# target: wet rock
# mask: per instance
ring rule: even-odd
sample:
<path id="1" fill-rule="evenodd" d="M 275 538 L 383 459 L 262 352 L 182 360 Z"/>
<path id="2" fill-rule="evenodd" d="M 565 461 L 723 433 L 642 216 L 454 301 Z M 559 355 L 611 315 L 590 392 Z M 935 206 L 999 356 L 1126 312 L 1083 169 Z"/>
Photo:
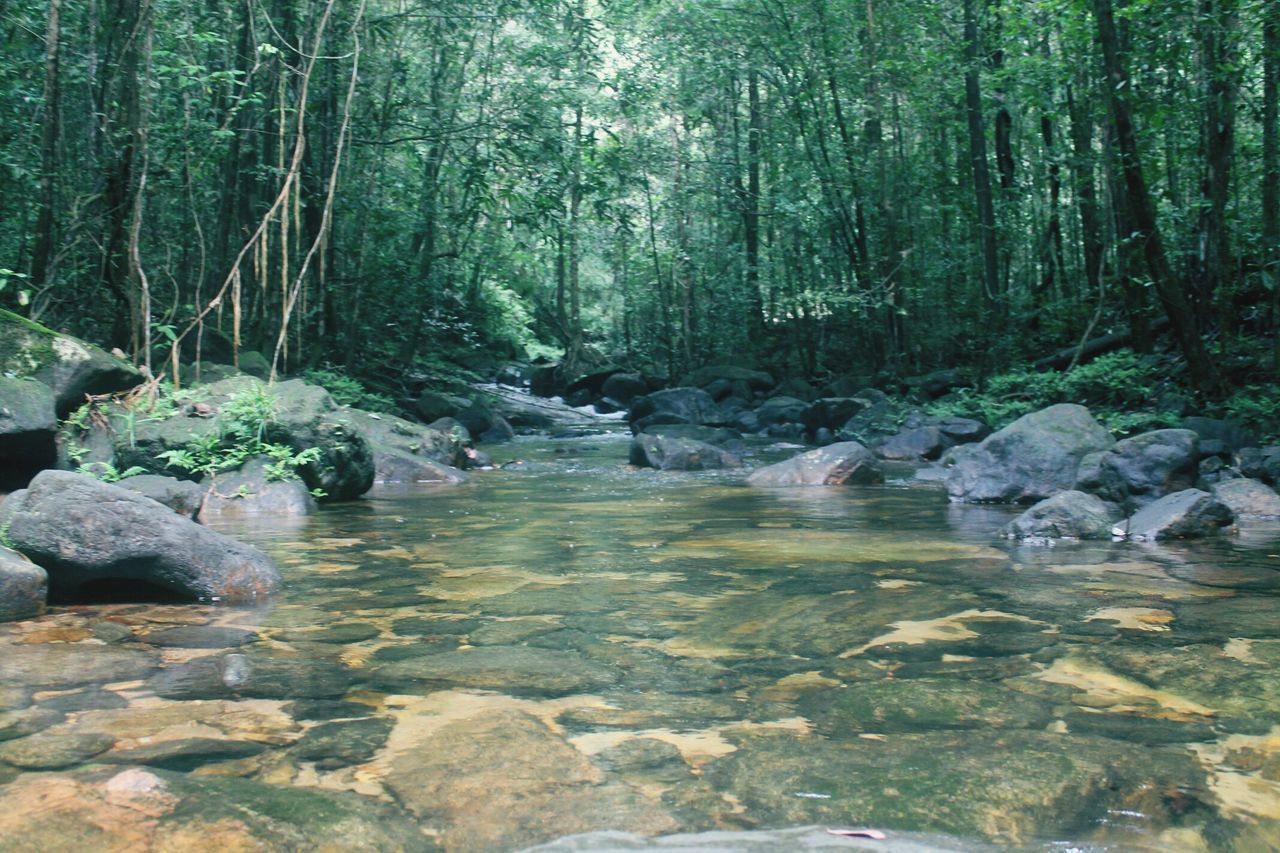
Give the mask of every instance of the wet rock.
<path id="1" fill-rule="evenodd" d="M 68 713 L 92 710 L 113 710 L 127 707 L 127 701 L 116 692 L 93 687 L 40 699 L 39 708 Z"/>
<path id="2" fill-rule="evenodd" d="M 807 381 L 798 377 L 792 377 L 781 381 L 770 393 L 771 398 L 782 397 L 799 400 L 806 403 L 813 401 L 819 396 L 818 391 Z"/>
<path id="3" fill-rule="evenodd" d="M 1154 746 L 1212 741 L 1218 738 L 1212 726 L 1197 722 L 1157 719 L 1147 716 L 1123 713 L 1076 711 L 1062 717 L 1070 733 L 1106 737 L 1128 744 L 1145 744 Z"/>
<path id="4" fill-rule="evenodd" d="M 392 632 L 398 636 L 407 637 L 448 636 L 463 636 L 485 624 L 481 619 L 453 619 L 413 617 L 401 618 L 392 623 Z"/>
<path id="5" fill-rule="evenodd" d="M 154 596 L 157 590 L 185 598 L 230 601 L 254 600 L 271 593 L 279 586 L 279 574 L 269 559 L 258 550 L 183 518 L 160 504 L 129 491 L 79 474 L 49 470 L 38 475 L 27 489 L 13 494 L 0 507 L 0 525 L 6 525 L 9 540 L 49 573 L 52 593 L 91 599 L 95 594 L 118 594 L 134 584 L 139 594 Z"/>
<path id="6" fill-rule="evenodd" d="M 274 417 L 267 427 L 266 440 L 286 445 L 296 454 L 314 447 L 320 450 L 319 459 L 301 466 L 297 471 L 309 490 L 321 490 L 329 501 L 349 500 L 360 496 L 372 486 L 374 477 L 374 460 L 371 446 L 344 411 L 337 406 L 327 391 L 299 380 L 291 380 L 268 387 L 274 406 Z"/>
<path id="7" fill-rule="evenodd" d="M 882 483 L 884 476 L 874 455 L 858 442 L 840 442 L 758 470 L 748 477 L 748 483 L 755 486 L 846 485 L 858 485 Z"/>
<path id="8" fill-rule="evenodd" d="M 391 718 L 369 718 L 355 720 L 324 723 L 308 730 L 292 750 L 293 755 L 302 761 L 314 761 L 322 769 L 332 769 L 370 761 L 385 744 L 393 726 Z"/>
<path id="9" fill-rule="evenodd" d="M 742 434 L 735 430 L 722 427 L 714 427 L 692 424 L 663 424 L 646 427 L 642 432 L 643 434 L 674 438 L 689 439 L 711 444 L 739 455 L 745 448 Z"/>
<path id="10" fill-rule="evenodd" d="M 557 717 L 557 722 L 571 729 L 586 730 L 609 729 L 637 730 L 667 728 L 678 730 L 695 729 L 716 721 L 726 722 L 743 719 L 747 712 L 743 704 L 732 699 L 715 696 L 693 696 L 620 693 L 606 694 L 607 706 L 588 706 L 568 709 Z"/>
<path id="11" fill-rule="evenodd" d="M 105 394 L 125 390 L 141 383 L 143 379 L 139 371 L 127 363 L 82 340 L 59 333 L 7 311 L 0 310 L 0 373 L 22 379 L 32 378 L 41 382 L 52 390 L 58 416 L 63 419 L 84 402 L 86 394 Z"/>
<path id="12" fill-rule="evenodd" d="M 990 849 L 967 839 L 949 838 L 934 834 L 894 831 L 889 842 L 869 837 L 858 838 L 835 835 L 829 827 L 799 827 L 773 830 L 711 830 L 656 837 L 613 831 L 579 834 L 527 849 L 524 853 L 582 853 L 673 850 L 688 853 L 703 851 L 710 853 L 776 853 L 780 851 L 883 851 L 900 849 L 906 853 L 986 853 Z M 688 808 L 680 808 L 673 802 L 679 813 L 687 812 L 700 818 L 686 818 L 686 824 L 695 822 L 713 826 L 730 825 L 743 820 L 741 813 L 732 811 L 722 796 L 704 785 L 681 793 L 680 802 L 687 804 Z M 709 813 L 718 815 L 710 820 L 703 816 Z"/>
<path id="13" fill-rule="evenodd" d="M 316 642 L 338 644 L 358 643 L 378 637 L 381 631 L 376 625 L 356 622 L 344 622 L 313 628 L 288 629 L 277 633 L 274 638 L 289 642 Z"/>
<path id="14" fill-rule="evenodd" d="M 887 439 L 876 448 L 876 454 L 884 459 L 895 460 L 935 460 L 952 444 L 937 426 L 924 426 L 918 428 L 904 430 Z"/>
<path id="15" fill-rule="evenodd" d="M 298 479 L 274 479 L 269 469 L 272 460 L 260 457 L 248 461 L 236 470 L 218 474 L 205 486 L 206 494 L 198 516 L 202 524 L 221 519 L 241 519 L 268 516 L 305 516 L 315 512 L 315 501 L 302 481 Z"/>
<path id="16" fill-rule="evenodd" d="M 413 691 L 451 687 L 498 690 L 519 695 L 556 696 L 602 689 L 617 681 L 617 674 L 608 667 L 571 652 L 516 646 L 486 646 L 467 650 L 454 651 L 387 664 L 376 670 L 372 679 L 379 684 L 398 690 Z"/>
<path id="17" fill-rule="evenodd" d="M 1235 516 L 1258 517 L 1280 517 L 1280 498 L 1274 490 L 1257 480 L 1241 478 L 1222 481 L 1212 487 L 1213 496 L 1228 507 Z"/>
<path id="18" fill-rule="evenodd" d="M 0 471 L 5 475 L 0 484 L 11 487 L 25 485 L 25 480 L 43 468 L 52 466 L 56 460 L 55 438 L 57 429 L 54 394 L 49 387 L 33 379 L 16 379 L 0 373 Z M 6 482 L 8 475 L 16 475 L 12 483 Z"/>
<path id="19" fill-rule="evenodd" d="M 394 451 L 455 468 L 461 467 L 465 459 L 464 447 L 459 434 L 453 434 L 385 413 L 372 413 L 357 409 L 345 409 L 342 416 L 366 437 L 372 446 L 376 456 L 383 452 Z"/>
<path id="20" fill-rule="evenodd" d="M 630 777 L 639 777 L 646 782 L 677 782 L 689 777 L 691 770 L 677 747 L 662 740 L 641 737 L 627 740 L 598 754 L 594 758 L 596 764 L 604 769 Z"/>
<path id="21" fill-rule="evenodd" d="M 829 397 L 816 400 L 807 407 L 801 415 L 801 421 L 811 433 L 822 428 L 834 430 L 840 427 L 866 407 L 868 402 L 863 398 L 851 397 Z"/>
<path id="22" fill-rule="evenodd" d="M 504 620 L 490 623 L 471 632 L 469 638 L 470 642 L 476 645 L 513 645 L 541 635 L 561 630 L 561 625 L 539 620 Z"/>
<path id="23" fill-rule="evenodd" d="M 640 432 L 650 425 L 675 423 L 708 424 L 721 424 L 725 415 L 709 394 L 700 388 L 680 387 L 656 392 L 633 399 L 628 415 L 633 431 Z"/>
<path id="24" fill-rule="evenodd" d="M 859 822 L 888 829 L 900 827 L 986 839 L 1004 845 L 1022 846 L 1043 837 L 1074 836 L 1079 828 L 1106 818 L 1108 808 L 1145 809 L 1147 820 L 1159 827 L 1176 819 L 1158 793 L 1167 790 L 1195 790 L 1204 782 L 1202 773 L 1186 755 L 1155 753 L 1147 747 L 1121 744 L 1111 740 L 1016 730 L 891 735 L 882 741 L 857 738 L 833 741 L 771 733 L 744 739 L 737 751 L 704 767 L 704 777 L 723 790 L 733 790 L 751 815 L 766 824 L 785 825 L 842 823 L 854 815 Z"/>
<path id="25" fill-rule="evenodd" d="M 130 681 L 146 677 L 158 666 L 155 657 L 145 651 L 93 644 L 58 644 L 44 645 L 10 645 L 0 657 L 0 683 L 18 684 L 49 689 L 64 689 L 92 683 L 108 683 Z"/>
<path id="26" fill-rule="evenodd" d="M 154 646 L 199 649 L 215 649 L 237 647 L 256 639 L 256 633 L 249 629 L 230 627 L 189 625 L 153 630 L 140 638 L 145 642 Z"/>
<path id="27" fill-rule="evenodd" d="M 754 413 L 761 426 L 765 428 L 781 426 L 793 426 L 800 427 L 802 417 L 808 407 L 806 402 L 797 398 L 783 395 L 771 397 L 756 408 Z"/>
<path id="28" fill-rule="evenodd" d="M 251 741 L 224 738 L 190 737 L 164 740 L 130 748 L 114 750 L 98 757 L 98 761 L 111 764 L 135 764 L 186 772 L 206 764 L 255 756 L 263 752 L 266 748 L 263 744 Z"/>
<path id="29" fill-rule="evenodd" d="M 688 471 L 711 470 L 741 467 L 741 459 L 714 445 L 692 439 L 644 433 L 635 437 L 631 446 L 629 460 L 631 464 L 641 467 L 649 467 L 665 471 Z"/>
<path id="30" fill-rule="evenodd" d="M 7 711 L 23 709 L 31 706 L 31 692 L 27 688 L 17 685 L 0 684 L 0 711 Z"/>
<path id="31" fill-rule="evenodd" d="M 635 373 L 620 372 L 611 374 L 602 385 L 601 392 L 604 397 L 611 399 L 624 406 L 629 406 L 635 398 L 648 392 L 648 385 L 641 374 Z"/>
<path id="32" fill-rule="evenodd" d="M 963 445 L 964 454 L 957 453 L 946 483 L 948 492 L 954 500 L 969 502 L 1006 502 L 1033 503 L 1074 486 L 1081 459 L 1088 453 L 1110 449 L 1114 442 L 1110 435 L 1084 407 L 1072 404 L 1060 404 L 1025 416 L 976 445 Z"/>
<path id="33" fill-rule="evenodd" d="M 285 706 L 284 711 L 291 717 L 297 720 L 333 720 L 341 718 L 361 718 L 368 714 L 370 710 L 368 705 L 348 701 L 320 699 L 296 700 Z"/>
<path id="34" fill-rule="evenodd" d="M 1148 541 L 1167 539 L 1204 537 L 1217 533 L 1221 528 L 1231 524 L 1233 517 L 1230 509 L 1212 495 L 1197 489 L 1188 489 L 1165 496 L 1146 506 L 1128 519 L 1117 526 L 1116 532 L 1129 538 Z"/>
<path id="35" fill-rule="evenodd" d="M 1111 539 L 1116 514 L 1099 497 L 1080 491 L 1069 490 L 1037 503 L 1015 519 L 1006 527 L 1005 532 L 1008 537 L 1022 539 L 1041 537 L 1052 539 L 1062 538 L 1085 539 Z"/>
<path id="36" fill-rule="evenodd" d="M 445 848 L 457 850 L 501 849 L 516 837 L 525 846 L 571 833 L 610 828 L 651 834 L 674 831 L 676 823 L 663 809 L 627 785 L 605 782 L 603 774 L 584 756 L 532 716 L 513 710 L 497 710 L 417 731 L 407 725 L 402 737 L 398 726 L 392 738 L 397 745 L 386 769 L 384 784 L 411 813 L 439 828 Z"/>
<path id="37" fill-rule="evenodd" d="M 775 386 L 774 377 L 767 372 L 754 370 L 736 365 L 713 365 L 697 369 L 684 376 L 680 382 L 680 386 L 704 388 L 715 381 L 726 380 L 733 382 L 744 382 L 754 391 L 766 391 Z"/>
<path id="38" fill-rule="evenodd" d="M 800 713 L 812 721 L 819 733 L 832 737 L 848 737 L 851 733 L 868 732 L 894 733 L 961 729 L 1041 729 L 1053 718 L 1051 705 L 989 682 L 934 679 L 895 679 L 853 685 L 809 695 L 800 704 Z"/>
<path id="39" fill-rule="evenodd" d="M 454 485 L 466 482 L 469 476 L 457 468 L 439 463 L 426 458 L 392 448 L 380 448 L 376 444 L 374 448 L 375 470 L 375 481 L 379 483 L 394 484 L 401 483 L 437 483 Z"/>
<path id="40" fill-rule="evenodd" d="M 0 712 L 0 741 L 6 741 L 31 735 L 45 730 L 62 722 L 65 718 L 62 712 L 50 708 L 38 707 L 31 707 L 18 710 Z"/>
<path id="41" fill-rule="evenodd" d="M 71 733 L 48 730 L 0 744 L 0 760 L 13 766 L 29 770 L 50 770 L 68 767 L 81 763 L 110 749 L 116 741 L 112 736 L 96 733 Z"/>
<path id="42" fill-rule="evenodd" d="M 986 438 L 991 432 L 990 427 L 978 420 L 960 417 L 938 418 L 935 424 L 945 437 L 949 438 L 955 443 L 964 443 L 977 442 Z"/>
<path id="43" fill-rule="evenodd" d="M 1280 485 L 1280 444 L 1260 448 L 1254 447 L 1243 448 L 1236 455 L 1236 466 L 1242 475 L 1249 478 L 1257 479 L 1269 485 Z"/>
<path id="44" fill-rule="evenodd" d="M 345 695 L 351 683 L 351 677 L 341 665 L 320 659 L 300 658 L 279 658 L 234 653 L 201 658 L 170 666 L 151 679 L 150 686 L 158 696 L 173 699 L 213 699 L 241 697 L 283 699 L 314 698 L 333 698 Z"/>
<path id="45" fill-rule="evenodd" d="M 0 622 L 27 619 L 37 616 L 44 612 L 48 589 L 48 579 L 45 570 L 26 559 L 23 555 L 0 546 Z"/>
<path id="46" fill-rule="evenodd" d="M 1149 432 L 1121 440 L 1086 465 L 1082 464 L 1078 477 L 1077 489 L 1094 493 L 1105 500 L 1133 507 L 1142 507 L 1167 494 L 1191 488 L 1197 480 L 1200 452 L 1198 435 L 1189 429 L 1163 429 Z"/>
<path id="47" fill-rule="evenodd" d="M 184 517 L 195 518 L 204 500 L 208 488 L 193 482 L 155 474 L 140 474 L 116 482 L 120 487 L 139 494 L 163 504 Z"/>
<path id="48" fill-rule="evenodd" d="M 1255 443 L 1254 438 L 1242 424 L 1232 419 L 1218 419 L 1196 416 L 1184 418 L 1181 424 L 1182 428 L 1196 432 L 1203 447 L 1206 442 L 1218 442 L 1229 455 Z"/>

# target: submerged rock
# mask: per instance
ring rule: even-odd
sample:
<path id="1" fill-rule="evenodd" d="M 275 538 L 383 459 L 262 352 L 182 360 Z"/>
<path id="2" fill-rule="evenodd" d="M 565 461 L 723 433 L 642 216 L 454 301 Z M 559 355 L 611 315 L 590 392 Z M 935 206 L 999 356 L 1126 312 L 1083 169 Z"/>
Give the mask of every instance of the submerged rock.
<path id="1" fill-rule="evenodd" d="M 801 701 L 801 714 L 813 722 L 818 732 L 831 737 L 845 737 L 862 732 L 912 732 L 960 729 L 1042 729 L 1052 718 L 1052 708 L 1048 703 L 990 682 L 908 678 L 856 684 L 850 687 L 822 691 Z"/>
<path id="2" fill-rule="evenodd" d="M 1211 494 L 1197 489 L 1187 489 L 1163 497 L 1140 510 L 1117 527 L 1115 533 L 1134 539 L 1151 541 L 1160 539 L 1197 538 L 1212 535 L 1233 521 L 1231 510 Z"/>
<path id="3" fill-rule="evenodd" d="M 45 570 L 27 560 L 23 555 L 0 546 L 0 622 L 31 618 L 38 615 L 44 611 L 47 595 L 48 579 Z"/>
<path id="4" fill-rule="evenodd" d="M 69 644 L 37 644 L 8 646 L 0 660 L 0 683 L 18 684 L 49 689 L 65 689 L 88 684 L 130 681 L 146 677 L 158 667 L 158 660 L 146 651 L 88 643 Z"/>
<path id="5" fill-rule="evenodd" d="M 1099 497 L 1077 490 L 1069 490 L 1037 503 L 1012 521 L 1005 529 L 1007 537 L 1022 539 L 1041 537 L 1048 538 L 1111 539 L 1115 516 L 1110 508 Z"/>
<path id="6" fill-rule="evenodd" d="M 115 744 L 115 737 L 98 733 L 79 733 L 55 731 L 51 729 L 7 742 L 0 746 L 0 760 L 13 766 L 29 770 L 51 770 L 74 766 L 110 749 Z"/>
<path id="7" fill-rule="evenodd" d="M 157 695 L 172 699 L 216 699 L 240 697 L 283 699 L 320 699 L 344 696 L 351 684 L 351 677 L 341 665 L 320 659 L 304 658 L 278 658 L 238 653 L 204 657 L 167 667 L 151 679 L 151 687 Z"/>
<path id="8" fill-rule="evenodd" d="M 698 471 L 741 467 L 741 460 L 733 454 L 714 445 L 693 439 L 655 434 L 643 433 L 634 438 L 631 446 L 629 460 L 631 464 L 641 467 L 649 467 L 664 471 Z"/>
<path id="9" fill-rule="evenodd" d="M 874 455 L 864 446 L 856 442 L 840 442 L 820 449 L 801 454 L 789 460 L 759 469 L 748 477 L 748 483 L 754 486 L 854 485 L 883 483 L 884 476 Z"/>
<path id="10" fill-rule="evenodd" d="M 378 669 L 372 678 L 375 682 L 390 689 L 413 691 L 447 686 L 496 690 L 522 695 L 557 696 L 596 690 L 613 684 L 618 676 L 611 668 L 572 652 L 516 646 L 486 646 L 478 648 L 448 652 L 393 662 Z"/>
<path id="11" fill-rule="evenodd" d="M 27 489 L 12 494 L 0 507 L 0 526 L 6 526 L 8 539 L 48 573 L 52 592 L 72 597 L 117 596 L 132 591 L 138 595 L 166 594 L 197 600 L 250 601 L 272 593 L 280 583 L 279 573 L 268 557 L 256 549 L 201 526 L 136 493 L 77 474 L 50 470 L 39 474 Z"/>
<path id="12" fill-rule="evenodd" d="M 948 493 L 955 500 L 969 502 L 1033 503 L 1075 486 L 1080 460 L 1089 453 L 1108 449 L 1115 443 L 1107 430 L 1099 424 L 1085 407 L 1072 404 L 1060 404 L 1026 415 L 974 446 L 965 446 L 953 452 L 955 464 L 946 481 Z"/>

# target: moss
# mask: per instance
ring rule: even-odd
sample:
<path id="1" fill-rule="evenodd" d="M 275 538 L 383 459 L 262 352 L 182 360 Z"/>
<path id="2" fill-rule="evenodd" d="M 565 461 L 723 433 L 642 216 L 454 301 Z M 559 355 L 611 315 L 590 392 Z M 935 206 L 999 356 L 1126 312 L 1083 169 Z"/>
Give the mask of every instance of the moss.
<path id="1" fill-rule="evenodd" d="M 0 352 L 0 371 L 22 377 L 28 377 L 57 358 L 52 346 L 57 333 L 39 324 L 11 312 L 0 309 Z"/>

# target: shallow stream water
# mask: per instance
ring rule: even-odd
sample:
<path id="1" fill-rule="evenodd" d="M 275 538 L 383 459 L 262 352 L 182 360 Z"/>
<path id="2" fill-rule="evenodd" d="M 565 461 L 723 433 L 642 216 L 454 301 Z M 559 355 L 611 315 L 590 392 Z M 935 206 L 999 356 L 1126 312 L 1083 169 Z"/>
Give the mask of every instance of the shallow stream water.
<path id="1" fill-rule="evenodd" d="M 875 827 L 895 842 L 956 849 L 1280 850 L 1280 527 L 1253 525 L 1219 542 L 1158 547 L 1123 544 L 1013 546 L 994 537 L 1012 509 L 950 505 L 941 489 L 902 471 L 884 487 L 752 490 L 740 472 L 663 473 L 626 467 L 626 439 L 607 435 L 522 441 L 493 450 L 499 461 L 520 456 L 521 468 L 478 473 L 463 487 L 378 487 L 363 500 L 293 522 L 223 527 L 275 556 L 286 574 L 286 591 L 260 608 L 132 604 L 56 608 L 41 618 L 0 629 L 0 849 L 386 849 L 517 850 L 578 833 L 614 830 L 650 835 L 726 830 Z M 796 837 L 777 835 L 773 847 L 791 850 Z"/>

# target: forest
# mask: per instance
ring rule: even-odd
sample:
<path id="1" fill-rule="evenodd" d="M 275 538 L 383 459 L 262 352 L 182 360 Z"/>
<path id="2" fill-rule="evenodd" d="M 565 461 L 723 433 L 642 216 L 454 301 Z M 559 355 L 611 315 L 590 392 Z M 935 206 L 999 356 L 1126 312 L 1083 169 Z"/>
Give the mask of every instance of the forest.
<path id="1" fill-rule="evenodd" d="M 3 0 L 0 10 L 5 59 L 0 68 L 0 307 L 113 347 L 173 381 L 217 339 L 266 355 L 274 376 L 321 368 L 394 398 L 400 376 L 483 372 L 506 360 L 557 359 L 568 377 L 607 362 L 673 378 L 701 365 L 734 362 L 805 378 L 850 375 L 883 387 L 946 367 L 974 386 L 1015 368 L 1069 368 L 1088 355 L 1087 340 L 1129 347 L 1149 373 L 1212 405 L 1280 409 L 1274 374 L 1280 306 L 1280 148 L 1277 141 L 1280 5 L 1266 0 L 478 0 L 211 0 L 195 4 L 164 0 Z"/>

